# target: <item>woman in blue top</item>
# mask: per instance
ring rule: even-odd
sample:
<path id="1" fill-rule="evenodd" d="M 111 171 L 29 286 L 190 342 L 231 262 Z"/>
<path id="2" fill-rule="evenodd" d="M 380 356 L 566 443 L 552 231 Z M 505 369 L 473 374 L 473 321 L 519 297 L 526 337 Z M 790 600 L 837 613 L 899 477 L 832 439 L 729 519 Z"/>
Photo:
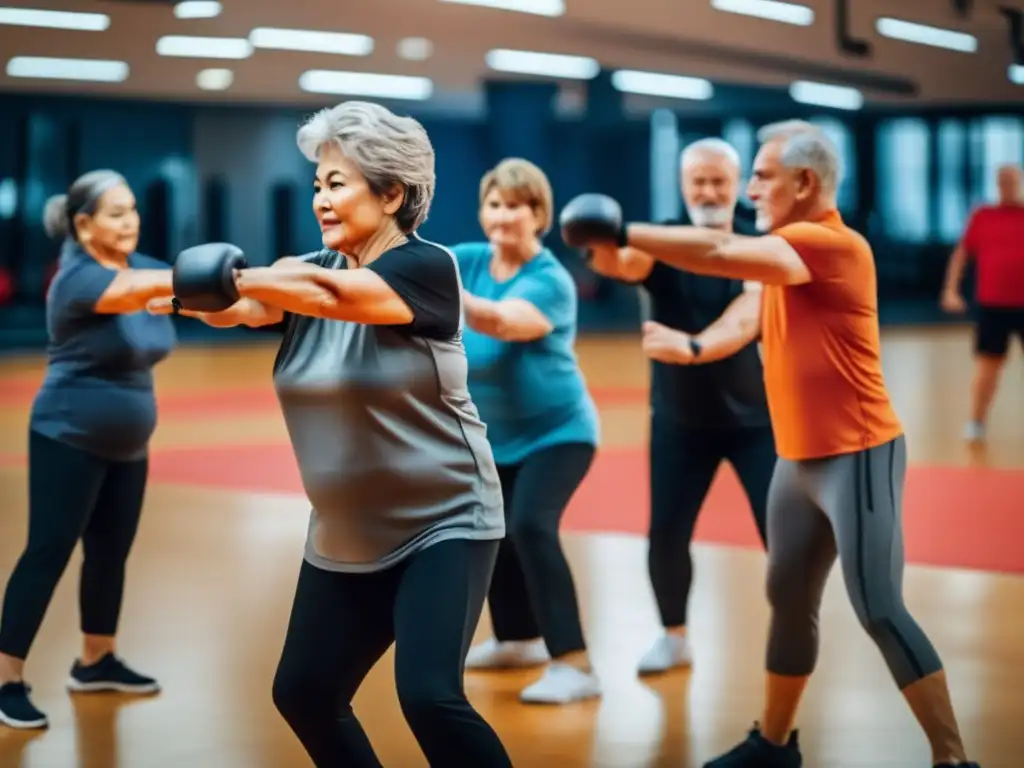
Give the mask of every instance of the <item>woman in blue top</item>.
<path id="1" fill-rule="evenodd" d="M 0 621 L 0 722 L 16 728 L 46 728 L 48 718 L 34 706 L 22 677 L 24 664 L 58 582 L 79 539 L 84 553 L 79 592 L 83 653 L 72 667 L 68 689 L 83 692 L 110 690 L 137 693 L 157 692 L 157 682 L 128 668 L 115 654 L 115 638 L 122 601 L 126 561 L 138 527 L 147 478 L 149 440 L 156 423 L 152 368 L 171 351 L 177 341 L 171 319 L 143 312 L 148 300 L 173 294 L 169 265 L 136 253 L 140 224 L 134 195 L 123 177 L 113 171 L 93 171 L 74 181 L 67 194 L 49 200 L 44 216 L 48 234 L 64 239 L 58 269 L 47 294 L 48 360 L 46 374 L 31 411 L 29 438 L 29 513 L 27 545 L 9 578 Z"/>
<path id="2" fill-rule="evenodd" d="M 497 464 L 504 498 L 507 538 L 502 541 L 488 598 L 495 638 L 471 649 L 466 666 L 475 669 L 531 666 L 551 661 L 542 678 L 521 693 L 523 702 L 566 703 L 600 695 L 600 684 L 589 663 L 572 576 L 559 541 L 559 523 L 568 503 L 589 470 L 596 451 L 599 428 L 597 414 L 575 356 L 577 294 L 569 273 L 540 240 L 552 224 L 553 198 L 549 181 L 539 168 L 523 159 L 507 159 L 483 177 L 480 187 L 480 221 L 488 242 L 460 244 L 454 248 L 463 280 L 466 323 L 463 339 L 469 365 L 469 389 L 484 422 Z"/>

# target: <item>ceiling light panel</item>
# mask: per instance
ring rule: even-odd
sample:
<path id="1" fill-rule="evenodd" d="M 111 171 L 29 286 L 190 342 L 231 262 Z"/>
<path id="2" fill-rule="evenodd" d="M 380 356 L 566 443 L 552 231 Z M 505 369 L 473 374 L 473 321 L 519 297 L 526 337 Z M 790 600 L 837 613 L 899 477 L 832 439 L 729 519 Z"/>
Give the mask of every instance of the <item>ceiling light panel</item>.
<path id="1" fill-rule="evenodd" d="M 156 51 L 159 55 L 173 57 L 225 59 L 246 59 L 252 55 L 252 46 L 248 40 L 241 38 L 228 38 L 193 36 L 163 36 L 157 42 Z"/>
<path id="2" fill-rule="evenodd" d="M 200 71 L 196 77 L 196 83 L 197 87 L 203 90 L 214 91 L 220 91 L 228 89 L 233 83 L 234 78 L 233 71 L 229 69 L 217 68 L 208 68 Z"/>
<path id="3" fill-rule="evenodd" d="M 440 0 L 447 3 L 474 6 L 507 11 L 552 17 L 564 16 L 565 8 L 563 0 Z"/>
<path id="4" fill-rule="evenodd" d="M 707 100 L 713 98 L 714 90 L 710 81 L 699 78 L 630 70 L 618 70 L 611 75 L 612 86 L 621 92 L 661 97 L 696 100 Z"/>
<path id="5" fill-rule="evenodd" d="M 433 43 L 428 39 L 420 37 L 407 37 L 398 41 L 396 48 L 396 52 L 399 57 L 407 60 L 422 61 L 430 58 L 433 52 Z"/>
<path id="6" fill-rule="evenodd" d="M 864 98 L 860 91 L 851 87 L 805 81 L 796 81 L 790 87 L 790 95 L 793 100 L 801 104 L 854 111 L 863 108 Z"/>
<path id="7" fill-rule="evenodd" d="M 177 19 L 205 19 L 218 17 L 222 11 L 221 3 L 213 0 L 187 0 L 176 4 L 174 8 L 174 14 Z"/>
<path id="8" fill-rule="evenodd" d="M 355 56 L 366 56 L 373 52 L 374 40 L 366 35 L 334 32 L 263 27 L 253 29 L 249 36 L 249 42 L 256 48 L 298 51 Z"/>
<path id="9" fill-rule="evenodd" d="M 587 80 L 596 76 L 600 70 L 600 65 L 597 60 L 589 57 L 505 49 L 493 49 L 486 54 L 485 61 L 492 70 L 505 72 L 557 78 Z"/>
<path id="10" fill-rule="evenodd" d="M 930 26 L 895 18 L 882 17 L 876 20 L 876 30 L 881 36 L 905 42 L 969 53 L 975 53 L 978 49 L 978 43 L 977 38 L 969 34 L 952 30 Z"/>
<path id="11" fill-rule="evenodd" d="M 299 79 L 299 85 L 302 90 L 312 93 L 409 100 L 428 100 L 433 92 L 433 83 L 429 78 L 384 74 L 322 70 L 311 70 L 303 73 Z"/>
<path id="12" fill-rule="evenodd" d="M 777 22 L 800 26 L 810 26 L 814 21 L 815 15 L 813 10 L 807 6 L 776 0 L 711 0 L 712 8 L 719 11 L 749 16 Z"/>
<path id="13" fill-rule="evenodd" d="M 130 71 L 128 63 L 120 61 L 19 56 L 9 60 L 5 71 L 9 77 L 100 82 L 122 82 L 127 79 Z"/>
<path id="14" fill-rule="evenodd" d="M 0 7 L 0 25 L 6 25 L 84 31 L 106 31 L 110 26 L 110 17 L 105 14 L 94 13 L 42 10 L 23 8 Z"/>

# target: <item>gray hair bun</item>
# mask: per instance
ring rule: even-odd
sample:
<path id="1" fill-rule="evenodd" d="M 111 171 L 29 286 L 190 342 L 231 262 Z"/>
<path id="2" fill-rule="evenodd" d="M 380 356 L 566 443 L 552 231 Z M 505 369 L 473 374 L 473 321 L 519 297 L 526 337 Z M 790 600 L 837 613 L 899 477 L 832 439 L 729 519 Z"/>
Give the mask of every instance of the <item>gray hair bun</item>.
<path id="1" fill-rule="evenodd" d="M 68 217 L 67 194 L 59 194 L 51 197 L 46 201 L 43 214 L 43 225 L 48 236 L 55 240 L 61 240 L 68 236 L 70 227 Z"/>

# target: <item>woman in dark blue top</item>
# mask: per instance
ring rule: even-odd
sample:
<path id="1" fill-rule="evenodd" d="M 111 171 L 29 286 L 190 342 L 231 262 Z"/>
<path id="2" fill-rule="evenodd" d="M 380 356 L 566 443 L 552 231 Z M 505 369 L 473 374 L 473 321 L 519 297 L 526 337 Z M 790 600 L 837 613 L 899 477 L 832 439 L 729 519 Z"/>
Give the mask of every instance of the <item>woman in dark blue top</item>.
<path id="1" fill-rule="evenodd" d="M 135 198 L 125 179 L 113 171 L 92 171 L 75 180 L 67 194 L 49 200 L 44 219 L 48 234 L 64 239 L 58 268 L 47 295 L 48 358 L 46 376 L 31 409 L 29 443 L 29 518 L 27 546 L 9 578 L 0 621 L 0 722 L 19 728 L 47 727 L 47 717 L 32 704 L 21 672 L 55 588 L 79 539 L 84 553 L 80 585 L 81 628 L 84 636 L 82 657 L 72 666 L 68 689 L 83 692 L 106 690 L 152 694 L 159 689 L 157 682 L 130 669 L 113 654 L 124 586 L 125 564 L 137 530 L 148 474 L 148 446 L 156 421 L 152 368 L 170 353 L 177 340 L 171 320 L 144 312 L 147 300 L 173 295 L 169 265 L 136 253 L 140 224 Z"/>

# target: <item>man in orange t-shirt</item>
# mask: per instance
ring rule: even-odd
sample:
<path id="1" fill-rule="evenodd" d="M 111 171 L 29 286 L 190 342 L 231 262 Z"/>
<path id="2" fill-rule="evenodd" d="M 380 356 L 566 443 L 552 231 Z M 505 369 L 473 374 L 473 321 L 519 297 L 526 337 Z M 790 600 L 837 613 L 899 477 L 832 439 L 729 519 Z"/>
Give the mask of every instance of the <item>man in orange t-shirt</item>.
<path id="1" fill-rule="evenodd" d="M 561 216 L 562 237 L 570 246 L 594 249 L 631 246 L 679 270 L 764 283 L 762 333 L 767 398 L 779 456 L 768 497 L 768 593 L 772 614 L 767 656 L 767 689 L 763 717 L 743 742 L 704 768 L 800 768 L 802 761 L 794 724 L 804 688 L 817 662 L 819 604 L 833 564 L 839 559 L 850 600 L 862 625 L 874 640 L 930 742 L 934 766 L 976 766 L 966 760 L 940 657 L 907 610 L 902 597 L 903 552 L 901 506 L 907 456 L 902 426 L 890 402 L 881 368 L 875 264 L 869 243 L 842 222 L 835 199 L 841 168 L 836 148 L 820 129 L 799 120 L 764 127 L 748 192 L 757 209 L 760 238 L 695 227 L 624 224 L 618 203 L 601 195 L 583 195 L 568 203 Z"/>

